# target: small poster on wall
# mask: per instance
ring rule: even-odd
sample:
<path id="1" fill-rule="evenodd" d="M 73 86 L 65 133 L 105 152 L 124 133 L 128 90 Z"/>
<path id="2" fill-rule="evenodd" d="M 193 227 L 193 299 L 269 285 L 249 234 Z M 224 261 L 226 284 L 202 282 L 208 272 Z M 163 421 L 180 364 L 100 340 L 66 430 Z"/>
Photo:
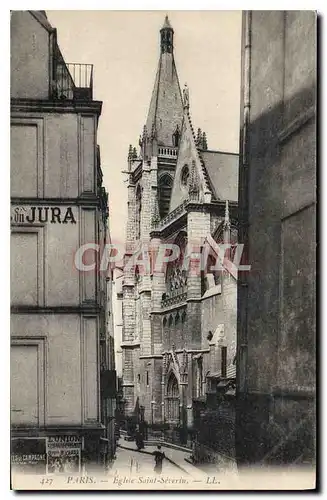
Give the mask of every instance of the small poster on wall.
<path id="1" fill-rule="evenodd" d="M 68 474 L 80 473 L 81 469 L 81 459 L 82 439 L 76 436 L 55 436 L 47 438 L 47 473 L 50 474 Z"/>

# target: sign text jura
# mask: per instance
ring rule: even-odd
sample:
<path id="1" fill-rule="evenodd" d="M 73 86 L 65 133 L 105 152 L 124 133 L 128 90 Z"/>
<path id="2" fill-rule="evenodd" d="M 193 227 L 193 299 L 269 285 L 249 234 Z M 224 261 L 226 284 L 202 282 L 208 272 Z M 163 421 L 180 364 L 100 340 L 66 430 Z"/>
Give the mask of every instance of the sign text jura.
<path id="1" fill-rule="evenodd" d="M 11 208 L 11 223 L 25 224 L 42 223 L 61 223 L 65 224 L 69 223 L 74 224 L 76 223 L 72 207 L 59 207 L 29 206 L 31 207 L 23 206 L 16 206 Z"/>

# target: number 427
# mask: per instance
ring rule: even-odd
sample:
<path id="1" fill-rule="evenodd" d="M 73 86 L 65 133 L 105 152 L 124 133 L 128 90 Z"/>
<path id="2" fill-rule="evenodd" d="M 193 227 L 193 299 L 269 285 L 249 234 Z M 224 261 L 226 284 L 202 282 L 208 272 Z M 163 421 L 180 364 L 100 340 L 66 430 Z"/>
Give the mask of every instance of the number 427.
<path id="1" fill-rule="evenodd" d="M 39 482 L 43 485 L 52 485 L 53 479 L 51 478 L 41 478 L 43 479 Z"/>

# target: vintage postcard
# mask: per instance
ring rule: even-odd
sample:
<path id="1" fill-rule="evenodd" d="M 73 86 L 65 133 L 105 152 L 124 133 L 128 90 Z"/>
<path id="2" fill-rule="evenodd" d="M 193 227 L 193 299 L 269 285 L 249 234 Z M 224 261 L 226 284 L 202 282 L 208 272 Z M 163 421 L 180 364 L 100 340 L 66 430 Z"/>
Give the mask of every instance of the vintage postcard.
<path id="1" fill-rule="evenodd" d="M 313 11 L 161 11 L 78 10 L 12 11 L 10 18 L 11 44 L 11 148 L 11 489 L 16 490 L 311 490 L 316 488 L 316 108 L 317 13 Z"/>

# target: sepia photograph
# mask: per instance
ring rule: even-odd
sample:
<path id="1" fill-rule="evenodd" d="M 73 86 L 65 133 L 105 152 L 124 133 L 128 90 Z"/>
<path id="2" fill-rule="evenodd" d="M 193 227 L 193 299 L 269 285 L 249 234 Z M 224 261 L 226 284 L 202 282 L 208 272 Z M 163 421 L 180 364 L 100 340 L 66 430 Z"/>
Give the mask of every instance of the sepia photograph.
<path id="1" fill-rule="evenodd" d="M 10 489 L 19 491 L 80 490 L 300 491 L 317 489 L 316 327 L 317 193 L 317 11 L 309 10 L 160 10 L 10 10 Z"/>

